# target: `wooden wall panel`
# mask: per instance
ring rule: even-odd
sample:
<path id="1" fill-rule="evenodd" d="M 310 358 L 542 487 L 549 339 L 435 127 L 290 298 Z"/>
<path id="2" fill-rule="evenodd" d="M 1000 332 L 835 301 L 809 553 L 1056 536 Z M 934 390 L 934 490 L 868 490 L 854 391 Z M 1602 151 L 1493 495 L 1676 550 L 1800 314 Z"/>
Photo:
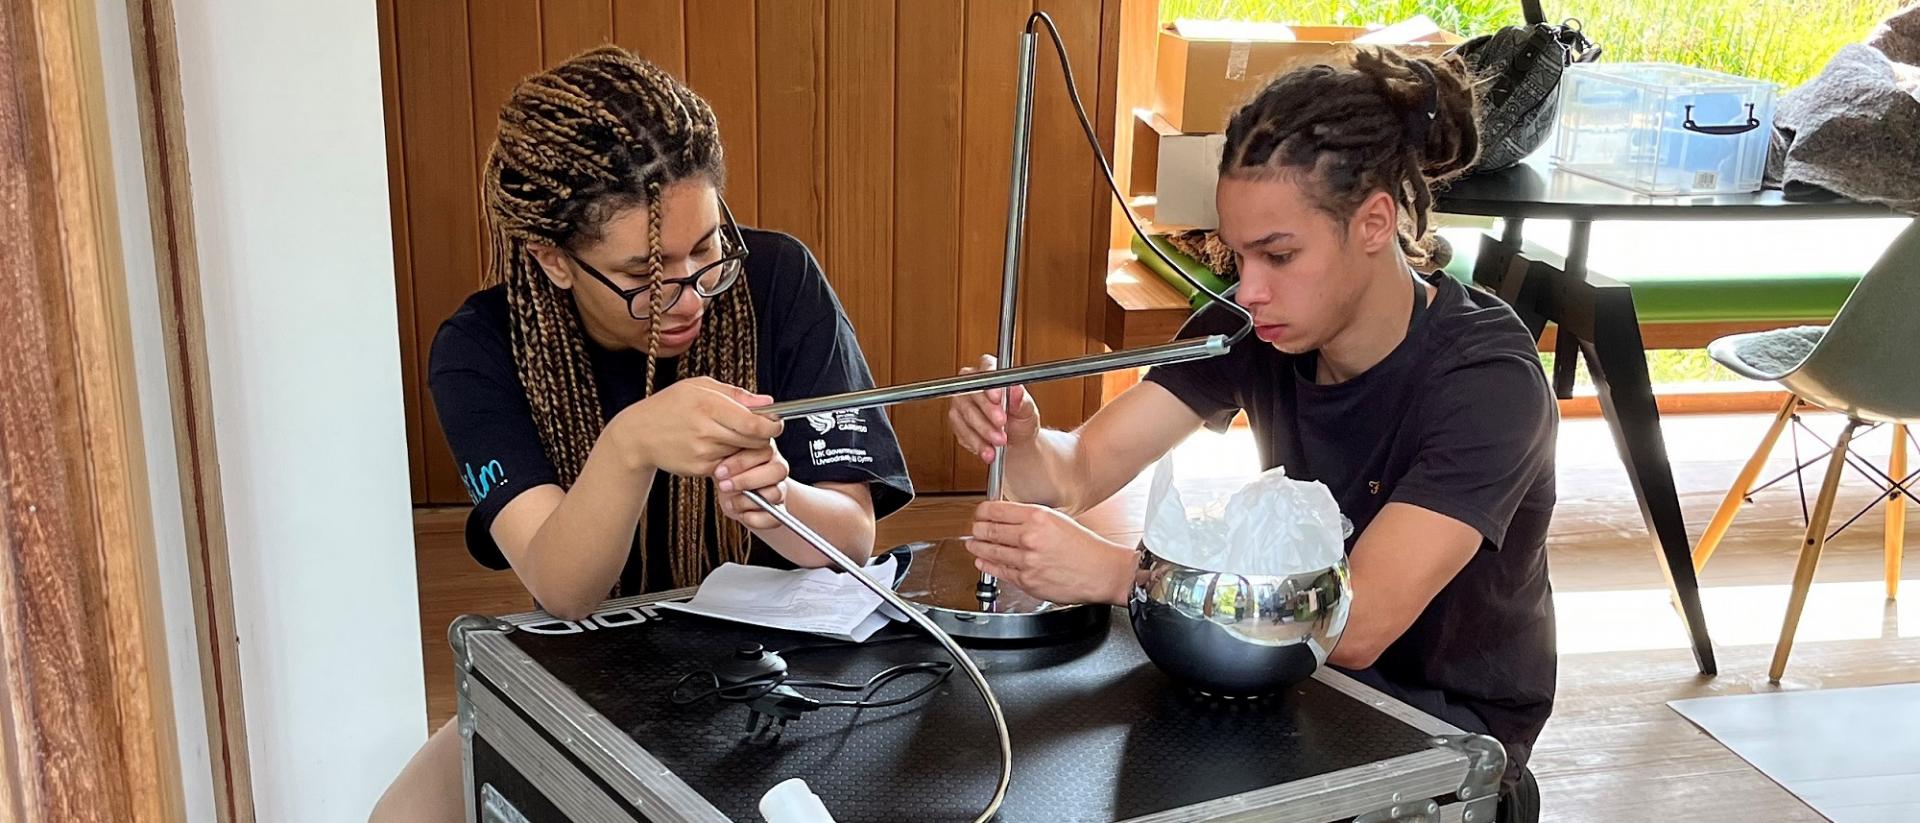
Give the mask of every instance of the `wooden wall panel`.
<path id="1" fill-rule="evenodd" d="M 807 245 L 824 262 L 828 255 L 825 213 L 826 187 L 825 0 L 775 0 L 759 4 L 756 17 L 757 131 L 759 217 L 761 226 L 788 232 Z"/>
<path id="2" fill-rule="evenodd" d="M 952 311 L 926 311 L 923 307 L 952 305 L 958 296 L 960 208 L 954 193 L 961 187 L 959 164 L 964 45 L 954 34 L 966 28 L 962 4 L 934 5 L 900 16 L 897 37 L 894 150 L 894 317 L 916 318 L 910 332 L 902 326 L 892 338 L 894 378 L 897 383 L 952 374 L 957 359 L 957 321 Z M 891 418 L 902 441 L 935 445 L 906 452 L 911 476 L 924 486 L 950 487 L 954 450 L 938 446 L 949 439 L 945 417 L 946 401 L 926 401 L 894 408 Z"/>
<path id="3" fill-rule="evenodd" d="M 742 221 L 795 234 L 819 257 L 854 323 L 877 380 L 889 383 L 950 373 L 995 348 L 1018 42 L 1033 0 L 971 0 L 949 3 L 894 0 L 540 0 L 536 4 L 392 3 L 393 54 L 386 64 L 398 275 L 416 501 L 459 504 L 466 499 L 424 386 L 424 370 L 436 326 L 481 282 L 485 257 L 477 184 L 501 104 L 519 78 L 610 38 L 686 80 L 716 109 L 729 161 L 728 201 Z M 1023 361 L 1083 354 L 1099 338 L 1106 232 L 1105 196 L 1063 88 L 1050 43 L 1041 40 L 1022 333 Z M 1044 0 L 1068 39 L 1084 99 L 1110 144 L 1120 6 L 1137 0 L 1073 3 Z M 985 467 L 952 447 L 940 402 L 893 412 L 918 486 L 927 492 L 983 488 Z M 1040 388 L 1049 424 L 1074 425 L 1095 407 L 1098 398 L 1081 383 Z"/>
<path id="4" fill-rule="evenodd" d="M 681 78 L 686 78 L 686 36 L 682 0 L 612 0 L 614 41 Z"/>
<path id="5" fill-rule="evenodd" d="M 968 3 L 966 24 L 961 165 L 961 271 L 957 307 L 957 366 L 976 364 L 978 356 L 996 351 L 1002 263 L 1018 65 L 1019 33 L 1032 8 L 1029 3 L 987 0 Z M 955 456 L 953 489 L 985 489 L 987 470 L 977 457 L 950 445 Z M 1049 169 L 1031 177 L 1029 189 L 1050 179 Z M 1043 236 L 1028 234 L 1028 242 L 1046 242 Z"/>
<path id="6" fill-rule="evenodd" d="M 475 159 L 472 77 L 469 66 L 468 15 L 465 3 L 394 3 L 396 68 L 403 118 L 397 131 L 405 136 L 403 167 L 415 336 L 409 353 L 420 380 L 418 395 L 423 405 L 430 404 L 423 375 L 438 322 L 450 315 L 478 285 L 482 271 L 477 168 Z M 465 502 L 467 498 L 436 416 L 428 406 L 420 412 L 423 463 L 414 472 L 424 476 L 430 502 Z"/>
<path id="7" fill-rule="evenodd" d="M 1056 49 L 1042 26 L 1038 46 L 1032 166 L 1053 172 L 1029 190 L 1028 242 L 1024 254 L 1021 363 L 1076 357 L 1087 352 L 1089 290 L 1096 284 L 1085 272 L 1092 239 L 1088 222 L 1096 173 L 1092 154 L 1067 94 Z M 1070 55 L 1078 58 L 1075 78 L 1082 102 L 1091 110 L 1098 107 L 1100 6 L 1082 2 L 1056 0 L 1035 5 L 1048 12 L 1059 28 Z M 1059 381 L 1032 387 L 1046 425 L 1069 428 L 1084 419 L 1085 381 Z"/>
<path id="8" fill-rule="evenodd" d="M 758 119 L 756 73 L 751 70 L 757 55 L 754 0 L 704 0 L 686 7 L 686 36 L 689 41 L 700 46 L 687 52 L 686 83 L 711 106 L 720 125 L 727 166 L 726 201 L 738 221 L 761 226 L 758 189 L 757 130 Z"/>
<path id="9" fill-rule="evenodd" d="M 541 8 L 533 3 L 512 2 L 491 5 L 484 14 L 476 14 L 469 20 L 468 37 L 471 55 L 478 57 L 470 60 L 472 107 L 472 139 L 476 182 L 482 173 L 498 130 L 499 112 L 520 80 L 539 71 L 544 64 L 541 39 L 528 34 L 541 31 Z M 482 230 L 479 234 L 482 260 L 486 259 L 486 239 Z M 475 201 L 475 220 L 482 218 L 482 207 Z M 484 274 L 479 271 L 475 282 Z"/>
<path id="10" fill-rule="evenodd" d="M 892 382 L 893 133 L 896 121 L 893 109 L 894 3 L 889 0 L 835 0 L 827 8 L 827 104 L 828 244 L 832 254 L 826 273 L 848 313 L 875 378 L 882 385 Z"/>
<path id="11" fill-rule="evenodd" d="M 613 42 L 613 14 L 611 0 L 540 0 L 540 35 L 542 46 L 542 63 L 548 65 L 557 64 L 580 52 L 601 44 Z M 497 3 L 473 3 L 475 18 L 495 14 Z"/>
<path id="12" fill-rule="evenodd" d="M 387 157 L 390 191 L 390 213 L 396 282 L 397 322 L 399 328 L 405 420 L 409 452 L 411 494 L 416 501 L 429 497 L 426 472 L 420 469 L 426 465 L 425 436 L 422 417 L 432 413 L 424 397 L 423 364 L 410 354 L 417 349 L 420 330 L 415 318 L 411 264 L 411 244 L 406 208 L 404 136 L 401 97 L 397 82 L 385 82 L 383 86 L 383 107 L 387 130 Z M 398 77 L 395 37 L 395 20 L 392 0 L 377 0 L 379 46 L 383 78 Z"/>
<path id="13" fill-rule="evenodd" d="M 1132 162 L 1119 162 L 1118 158 L 1130 158 L 1130 148 L 1119 145 L 1120 134 L 1132 130 L 1120 128 L 1119 112 L 1131 105 L 1122 103 L 1122 85 L 1133 91 L 1133 83 L 1121 83 L 1120 70 L 1130 65 L 1123 55 L 1138 60 L 1138 50 L 1129 38 L 1139 38 L 1140 23 L 1152 17 L 1157 24 L 1158 3 L 1151 0 L 1102 4 L 1095 46 L 1099 59 L 1088 85 L 1095 85 L 1091 99 L 1086 100 L 1102 153 L 1111 165 L 1131 167 Z M 1094 178 L 1087 206 L 1090 221 L 1087 266 L 1091 271 L 1106 272 L 1113 255 L 1112 221 L 1120 219 L 1120 207 L 1103 176 Z M 1109 317 L 1104 275 L 1087 288 L 1087 304 L 1085 350 L 1090 353 L 1104 351 Z M 1127 379 L 1124 375 L 1082 380 L 1082 408 L 1088 418 L 1103 405 L 1108 382 Z M 1128 190 L 1114 171 L 1122 193 Z M 1089 168 L 1094 164 L 1089 150 Z"/>
<path id="14" fill-rule="evenodd" d="M 463 279 L 468 292 L 481 287 L 487 274 L 485 269 L 491 256 L 490 242 L 485 229 L 485 211 L 478 188 L 498 132 L 499 112 L 522 79 L 539 71 L 544 64 L 541 37 L 529 33 L 542 32 L 542 8 L 537 3 L 511 2 L 488 5 L 483 13 L 472 14 L 468 22 L 469 66 L 472 99 L 470 128 L 476 196 L 471 210 L 478 267 Z M 421 314 L 415 316 L 424 345 L 429 346 L 443 315 Z M 422 398 L 432 402 L 423 381 Z"/>
<path id="15" fill-rule="evenodd" d="M 1155 0 L 1124 0 L 1118 4 L 1118 33 L 1111 36 L 1116 49 L 1111 69 L 1103 65 L 1103 81 L 1110 75 L 1113 79 L 1112 103 L 1114 112 L 1109 121 L 1114 129 L 1110 157 L 1117 158 L 1114 170 L 1123 193 L 1131 190 L 1132 153 L 1133 149 L 1132 111 L 1137 108 L 1151 108 L 1159 24 L 1159 3 Z M 1118 207 L 1108 208 L 1110 219 L 1110 245 L 1116 248 L 1128 248 L 1132 235 L 1131 228 Z"/>

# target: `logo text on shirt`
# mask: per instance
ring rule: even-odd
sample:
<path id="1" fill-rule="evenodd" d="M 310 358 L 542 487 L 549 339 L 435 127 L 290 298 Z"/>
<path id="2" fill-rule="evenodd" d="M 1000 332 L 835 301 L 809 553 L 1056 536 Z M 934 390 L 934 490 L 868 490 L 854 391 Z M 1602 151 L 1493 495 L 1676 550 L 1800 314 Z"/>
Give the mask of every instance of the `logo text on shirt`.
<path id="1" fill-rule="evenodd" d="M 809 424 L 817 434 L 825 434 L 834 430 L 865 434 L 868 430 L 866 424 L 857 410 L 845 410 L 836 412 L 826 412 L 807 415 L 806 418 Z"/>
<path id="2" fill-rule="evenodd" d="M 809 442 L 809 449 L 813 466 L 821 466 L 839 464 L 867 464 L 875 461 L 866 450 L 858 448 L 831 448 L 825 439 L 816 439 Z"/>
<path id="3" fill-rule="evenodd" d="M 491 460 L 485 464 L 476 472 L 471 464 L 462 464 L 462 479 L 473 502 L 477 504 L 487 496 L 493 488 L 504 485 L 508 482 L 502 464 L 497 460 Z"/>

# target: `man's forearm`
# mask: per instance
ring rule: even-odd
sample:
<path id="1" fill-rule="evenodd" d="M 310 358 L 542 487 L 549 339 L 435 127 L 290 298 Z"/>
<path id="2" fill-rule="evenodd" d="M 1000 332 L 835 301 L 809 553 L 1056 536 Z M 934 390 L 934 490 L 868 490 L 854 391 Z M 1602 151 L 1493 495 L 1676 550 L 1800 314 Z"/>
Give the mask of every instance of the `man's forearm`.
<path id="1" fill-rule="evenodd" d="M 1080 438 L 1078 433 L 1041 429 L 1030 443 L 1009 450 L 1006 458 L 1005 495 L 1009 500 L 1048 506 L 1072 513 L 1082 509 L 1084 467 L 1080 463 Z"/>

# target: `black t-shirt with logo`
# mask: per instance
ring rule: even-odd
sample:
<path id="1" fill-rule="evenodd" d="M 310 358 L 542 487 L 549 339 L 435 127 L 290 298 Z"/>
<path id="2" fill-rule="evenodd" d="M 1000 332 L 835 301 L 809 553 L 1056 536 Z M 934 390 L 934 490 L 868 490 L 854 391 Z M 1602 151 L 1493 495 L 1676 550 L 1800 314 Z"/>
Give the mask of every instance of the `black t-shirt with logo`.
<path id="1" fill-rule="evenodd" d="M 1264 467 L 1285 466 L 1290 477 L 1316 479 L 1326 484 L 1359 536 L 1387 502 L 1404 502 L 1472 526 L 1484 538 L 1478 552 L 1366 674 L 1457 725 L 1481 725 L 1506 746 L 1516 776 L 1551 711 L 1556 679 L 1555 633 L 1544 543 L 1555 499 L 1554 452 L 1557 413 L 1533 340 L 1510 308 L 1441 274 L 1427 281 L 1438 289 L 1430 300 L 1416 299 L 1406 339 L 1378 364 L 1350 380 L 1325 386 L 1315 381 L 1317 354 L 1288 355 L 1251 337 L 1220 358 L 1154 368 L 1146 377 L 1172 392 L 1217 430 L 1225 428 L 1238 411 L 1247 411 Z M 1239 317 L 1212 306 L 1188 321 L 1181 338 L 1234 332 Z M 1397 547 L 1411 556 L 1423 546 Z"/>
<path id="2" fill-rule="evenodd" d="M 494 519 L 508 502 L 527 489 L 559 481 L 545 452 L 512 357 L 508 308 L 503 286 L 477 292 L 439 328 L 429 359 L 429 387 L 454 458 L 474 504 L 464 530 L 469 550 L 482 565 L 503 570 L 508 564 L 489 532 Z M 814 257 L 802 243 L 783 233 L 742 229 L 748 250 L 742 287 L 749 289 L 757 320 L 759 392 L 782 402 L 870 388 L 875 385 L 850 323 Z M 869 484 L 877 516 L 884 517 L 910 502 L 913 492 L 895 435 L 883 410 L 874 409 L 790 419 L 775 444 L 790 466 L 792 480 L 808 484 L 832 482 Z M 645 397 L 645 352 L 608 350 L 585 342 L 606 420 Z M 620 581 L 627 594 L 638 594 L 643 556 L 649 587 L 656 590 L 670 587 L 669 551 L 641 551 L 641 545 L 663 545 L 666 539 L 667 482 L 657 477 L 649 498 L 646 535 L 639 534 Z M 752 562 L 784 567 L 784 559 L 755 539 Z M 678 362 L 665 358 L 657 364 L 656 384 L 663 387 L 675 379 Z"/>

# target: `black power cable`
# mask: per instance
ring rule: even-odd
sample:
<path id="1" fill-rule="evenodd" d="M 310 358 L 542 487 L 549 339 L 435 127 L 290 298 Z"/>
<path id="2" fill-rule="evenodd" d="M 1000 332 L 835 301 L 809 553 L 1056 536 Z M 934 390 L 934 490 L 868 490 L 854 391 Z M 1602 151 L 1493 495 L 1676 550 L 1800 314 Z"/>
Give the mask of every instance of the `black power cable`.
<path id="1" fill-rule="evenodd" d="M 1242 319 L 1243 327 L 1228 337 L 1229 348 L 1243 339 L 1254 329 L 1254 320 L 1250 312 L 1223 294 L 1215 291 L 1189 274 L 1153 243 L 1132 211 L 1120 189 L 1111 167 L 1100 146 L 1098 137 L 1078 93 L 1066 47 L 1055 23 L 1045 11 L 1035 11 L 1028 19 L 1025 30 L 1032 35 L 1036 21 L 1044 24 L 1058 55 L 1065 78 L 1067 93 L 1105 181 L 1134 232 L 1161 262 L 1190 285 Z"/>
<path id="2" fill-rule="evenodd" d="M 668 693 L 669 704 L 684 707 L 710 698 L 725 702 L 746 704 L 749 708 L 747 728 L 751 738 L 769 734 L 776 740 L 790 721 L 808 713 L 830 708 L 877 709 L 908 704 L 928 695 L 949 679 L 955 664 L 942 661 L 923 661 L 897 665 L 875 674 L 862 684 L 792 677 L 781 652 L 766 651 L 757 644 L 745 644 L 734 655 L 710 669 L 691 672 L 678 679 Z M 927 682 L 904 695 L 876 700 L 882 689 L 898 679 L 919 674 L 927 675 Z M 811 689 L 860 694 L 856 699 L 820 699 L 797 690 Z M 854 645 L 837 643 L 804 645 L 788 648 L 785 653 L 790 654 Z"/>

